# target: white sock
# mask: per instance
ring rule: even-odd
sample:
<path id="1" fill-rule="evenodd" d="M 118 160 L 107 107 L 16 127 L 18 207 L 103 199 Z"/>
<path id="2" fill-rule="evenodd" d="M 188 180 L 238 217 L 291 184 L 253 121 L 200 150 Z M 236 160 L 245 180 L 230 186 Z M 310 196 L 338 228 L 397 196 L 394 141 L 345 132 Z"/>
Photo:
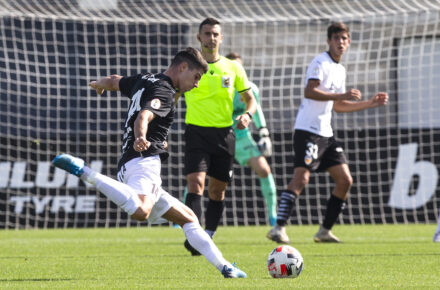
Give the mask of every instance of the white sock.
<path id="1" fill-rule="evenodd" d="M 198 251 L 212 264 L 219 270 L 221 271 L 225 265 L 232 267 L 230 263 L 224 259 L 220 251 L 206 232 L 202 229 L 198 223 L 192 222 L 183 225 L 183 230 L 185 235 L 192 247 L 194 247 Z"/>
<path id="2" fill-rule="evenodd" d="M 81 179 L 95 185 L 98 190 L 105 195 L 117 205 L 121 208 L 131 216 L 137 209 L 142 204 L 138 196 L 131 187 L 106 176 L 96 172 L 85 166 L 83 169 L 84 173 L 81 177 Z"/>

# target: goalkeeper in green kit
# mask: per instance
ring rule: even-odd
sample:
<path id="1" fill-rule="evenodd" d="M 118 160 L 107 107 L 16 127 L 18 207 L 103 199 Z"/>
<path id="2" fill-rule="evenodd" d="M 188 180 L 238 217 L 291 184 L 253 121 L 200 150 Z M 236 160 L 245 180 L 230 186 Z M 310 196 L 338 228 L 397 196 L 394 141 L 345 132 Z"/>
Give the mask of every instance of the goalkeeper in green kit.
<path id="1" fill-rule="evenodd" d="M 239 93 L 235 92 L 233 103 L 233 117 L 234 123 L 233 127 L 236 135 L 236 145 L 235 158 L 238 163 L 243 166 L 249 166 L 258 175 L 260 183 L 261 190 L 267 206 L 270 225 L 275 225 L 277 216 L 276 209 L 277 198 L 276 191 L 276 187 L 270 167 L 265 157 L 270 157 L 272 154 L 272 144 L 266 124 L 265 118 L 260 105 L 260 97 L 258 87 L 253 83 L 249 81 L 253 93 L 257 102 L 257 109 L 253 119 L 255 125 L 259 132 L 260 139 L 256 144 L 250 132 L 249 127 L 241 130 L 236 129 L 236 117 L 246 112 L 246 105 L 243 101 Z M 230 59 L 239 62 L 242 66 L 242 59 L 238 53 L 232 52 L 225 56 Z"/>

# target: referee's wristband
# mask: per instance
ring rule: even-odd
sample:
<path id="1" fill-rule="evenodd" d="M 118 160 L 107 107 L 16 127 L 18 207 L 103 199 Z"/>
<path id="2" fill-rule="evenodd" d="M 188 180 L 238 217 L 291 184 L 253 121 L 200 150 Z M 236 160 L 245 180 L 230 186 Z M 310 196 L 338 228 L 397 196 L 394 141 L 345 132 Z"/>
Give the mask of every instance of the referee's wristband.
<path id="1" fill-rule="evenodd" d="M 253 114 L 251 112 L 247 111 L 246 110 L 246 114 L 250 117 L 251 121 L 253 118 Z"/>

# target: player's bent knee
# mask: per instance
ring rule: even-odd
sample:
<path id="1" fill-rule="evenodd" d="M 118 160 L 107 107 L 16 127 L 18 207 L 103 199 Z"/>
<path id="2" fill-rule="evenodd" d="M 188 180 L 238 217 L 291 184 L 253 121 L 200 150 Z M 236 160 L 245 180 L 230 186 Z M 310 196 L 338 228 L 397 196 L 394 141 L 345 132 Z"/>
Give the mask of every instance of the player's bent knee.
<path id="1" fill-rule="evenodd" d="M 305 175 L 304 175 L 297 178 L 296 179 L 297 183 L 300 188 L 303 188 L 308 185 L 310 178 L 309 180 L 309 176 Z"/>
<path id="2" fill-rule="evenodd" d="M 211 200 L 218 201 L 223 201 L 225 197 L 225 195 L 224 191 L 208 191 L 208 196 Z"/>
<path id="3" fill-rule="evenodd" d="M 349 176 L 347 180 L 347 184 L 351 189 L 351 187 L 353 184 L 353 180 L 352 176 Z"/>
<path id="4" fill-rule="evenodd" d="M 142 221 L 140 222 L 147 220 L 149 216 L 149 213 L 146 212 L 140 209 L 138 210 L 140 211 L 136 211 L 132 216 L 132 218 L 138 221 Z"/>
<path id="5" fill-rule="evenodd" d="M 152 206 L 148 203 L 146 204 L 142 204 L 135 212 L 131 217 L 138 221 L 143 221 L 147 220 L 151 212 L 152 208 Z"/>
<path id="6" fill-rule="evenodd" d="M 255 171 L 257 175 L 261 178 L 265 178 L 270 175 L 271 172 L 270 167 L 266 166 L 268 167 L 261 167 L 256 169 Z"/>
<path id="7" fill-rule="evenodd" d="M 201 174 L 193 173 L 187 175 L 187 182 L 190 183 L 200 186 L 204 185 L 204 180 L 205 176 Z"/>
<path id="8" fill-rule="evenodd" d="M 349 175 L 347 175 L 342 177 L 337 180 L 336 181 L 336 182 L 339 186 L 348 190 L 350 189 L 353 183 L 353 178 Z"/>

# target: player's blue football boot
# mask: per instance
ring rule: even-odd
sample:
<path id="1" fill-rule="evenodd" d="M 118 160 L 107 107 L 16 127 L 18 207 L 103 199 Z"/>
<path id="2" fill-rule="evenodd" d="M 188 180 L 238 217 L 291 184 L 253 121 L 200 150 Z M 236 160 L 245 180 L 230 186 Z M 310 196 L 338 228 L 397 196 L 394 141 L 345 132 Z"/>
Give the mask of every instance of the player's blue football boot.
<path id="1" fill-rule="evenodd" d="M 70 173 L 79 177 L 83 174 L 83 169 L 85 165 L 84 160 L 72 156 L 68 154 L 61 154 L 57 156 L 56 156 L 52 162 L 55 166 L 64 170 Z"/>
<path id="2" fill-rule="evenodd" d="M 247 278 L 247 276 L 245 272 L 236 267 L 236 263 L 233 263 L 232 265 L 233 267 L 231 268 L 226 265 L 225 264 L 221 272 L 224 276 L 226 278 Z"/>

